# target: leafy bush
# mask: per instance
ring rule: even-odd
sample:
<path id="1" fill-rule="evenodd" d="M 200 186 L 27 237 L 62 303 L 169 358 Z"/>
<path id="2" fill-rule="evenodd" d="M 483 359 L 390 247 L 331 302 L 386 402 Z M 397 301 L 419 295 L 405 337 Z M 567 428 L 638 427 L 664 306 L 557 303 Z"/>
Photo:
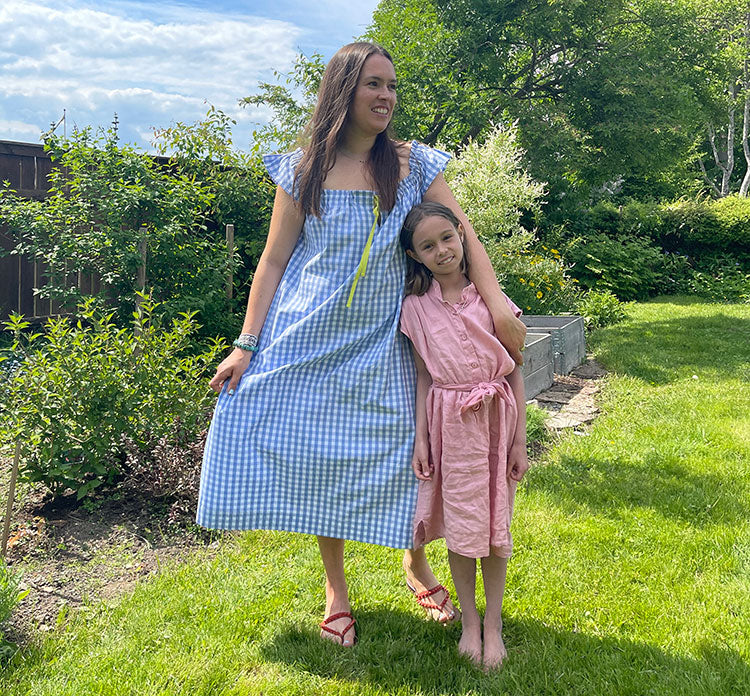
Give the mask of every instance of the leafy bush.
<path id="1" fill-rule="evenodd" d="M 731 254 L 744 265 L 750 261 L 750 199 L 736 196 L 729 196 L 718 200 L 703 199 L 678 201 L 666 204 L 632 201 L 618 207 L 609 201 L 602 201 L 586 209 L 578 211 L 578 215 L 565 223 L 566 238 L 582 237 L 587 238 L 597 233 L 604 234 L 613 239 L 636 237 L 654 242 L 667 252 L 693 258 L 698 265 L 702 257 Z M 544 236 L 552 235 L 559 244 L 559 230 L 544 228 Z"/>
<path id="2" fill-rule="evenodd" d="M 517 129 L 515 125 L 505 128 L 498 125 L 488 135 L 482 144 L 471 141 L 459 155 L 449 162 L 445 175 L 457 200 L 468 217 L 477 233 L 487 239 L 518 234 L 520 227 L 519 221 L 522 209 L 538 210 L 545 186 L 532 180 L 522 166 L 523 151 L 517 143 Z"/>
<path id="3" fill-rule="evenodd" d="M 719 257 L 703 270 L 694 270 L 688 281 L 688 288 L 690 292 L 715 302 L 733 302 L 750 303 L 750 272 L 743 270 L 739 263 L 730 257 Z"/>
<path id="4" fill-rule="evenodd" d="M 81 499 L 104 483 L 111 483 L 120 475 L 123 456 L 122 437 L 127 436 L 140 447 L 171 434 L 177 421 L 186 432 L 197 434 L 205 424 L 205 413 L 212 400 L 205 377 L 226 344 L 216 339 L 204 353 L 188 354 L 187 347 L 197 325 L 192 313 L 183 314 L 164 327 L 153 315 L 159 305 L 143 295 L 141 310 L 133 315 L 132 329 L 116 327 L 112 313 L 102 314 L 90 299 L 80 305 L 78 322 L 65 318 L 48 319 L 45 332 L 23 333 L 30 325 L 16 314 L 5 325 L 15 336 L 14 350 L 24 361 L 7 384 L 0 408 L 0 441 L 7 445 L 19 439 L 22 444 L 22 479 L 42 483 L 56 495 L 72 488 Z"/>
<path id="5" fill-rule="evenodd" d="M 197 504 L 202 460 L 208 429 L 205 428 L 197 435 L 177 422 L 171 436 L 163 436 L 155 441 L 144 444 L 135 442 L 130 436 L 123 436 L 121 442 L 125 456 L 123 465 L 124 479 L 123 484 L 124 488 L 159 498 L 167 499 L 170 503 L 168 522 L 174 524 L 193 516 Z M 210 415 L 207 411 L 205 418 L 206 423 Z"/>
<path id="6" fill-rule="evenodd" d="M 681 201 L 663 206 L 660 224 L 650 229 L 651 236 L 667 250 L 681 252 L 691 256 L 700 256 L 707 253 L 713 255 L 721 252 L 731 254 L 746 262 L 750 256 L 750 199 L 736 196 L 729 196 L 715 201 L 707 200 Z"/>
<path id="7" fill-rule="evenodd" d="M 566 260 L 572 264 L 571 273 L 585 288 L 610 291 L 622 300 L 642 299 L 648 297 L 656 286 L 659 275 L 661 260 L 660 250 L 645 240 L 633 237 L 613 239 L 599 232 L 586 238 L 576 238 L 569 241 L 563 253 Z"/>
<path id="8" fill-rule="evenodd" d="M 666 252 L 662 252 L 660 262 L 655 283 L 653 289 L 656 294 L 673 295 L 691 292 L 690 282 L 695 270 L 689 257 L 681 254 Z"/>
<path id="9" fill-rule="evenodd" d="M 624 320 L 626 316 L 624 305 L 617 297 L 608 290 L 599 291 L 595 290 L 588 290 L 577 302 L 575 309 L 577 313 L 583 317 L 587 329 L 597 329 Z"/>
<path id="10" fill-rule="evenodd" d="M 501 285 L 506 293 L 521 309 L 530 314 L 556 314 L 572 311 L 580 293 L 575 281 L 569 277 L 558 250 L 541 247 L 542 254 L 532 250 L 529 242 L 519 235 L 502 240 L 485 240 L 485 246 Z"/>
<path id="11" fill-rule="evenodd" d="M 178 124 L 157 133 L 157 149 L 171 158 L 161 160 L 119 142 L 116 128 L 94 134 L 90 128 L 75 131 L 71 137 L 50 136 L 44 144 L 53 161 L 49 192 L 43 200 L 28 200 L 0 187 L 0 217 L 14 241 L 13 252 L 42 261 L 48 277 L 38 294 L 61 302 L 68 311 L 85 297 L 96 296 L 107 306 L 115 308 L 118 322 L 125 325 L 136 303 L 141 241 L 146 243 L 146 284 L 159 304 L 159 313 L 171 319 L 183 312 L 198 312 L 204 336 L 231 335 L 239 330 L 246 288 L 265 241 L 274 187 L 257 155 L 240 154 L 232 149 L 230 118 L 212 108 L 204 120 L 192 125 Z M 226 249 L 225 226 L 234 223 L 236 254 Z M 234 271 L 235 301 L 226 297 L 226 285 L 229 273 Z M 78 272 L 87 284 L 79 288 Z M 88 288 L 89 275 L 97 279 Z"/>

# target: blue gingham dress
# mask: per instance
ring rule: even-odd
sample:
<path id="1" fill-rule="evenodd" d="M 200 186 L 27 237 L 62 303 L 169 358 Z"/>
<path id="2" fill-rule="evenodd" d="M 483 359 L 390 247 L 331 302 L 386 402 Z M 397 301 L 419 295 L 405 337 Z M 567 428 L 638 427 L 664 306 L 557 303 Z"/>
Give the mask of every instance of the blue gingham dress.
<path id="1" fill-rule="evenodd" d="M 414 434 L 414 369 L 409 347 L 398 328 L 405 275 L 405 256 L 398 241 L 403 220 L 447 163 L 449 155 L 416 142 L 411 146 L 409 175 L 399 183 L 396 205 L 383 213 L 374 235 L 365 276 L 359 279 L 350 308 L 346 304 L 373 221 L 373 191 L 323 190 L 321 200 L 322 218 L 308 216 L 269 310 L 256 352 L 234 395 L 221 391 L 206 444 L 196 522 L 205 527 L 219 529 L 271 529 L 301 532 L 401 548 L 411 547 L 417 483 L 410 466 Z M 273 181 L 291 194 L 294 170 L 303 153 L 299 151 L 263 157 Z"/>

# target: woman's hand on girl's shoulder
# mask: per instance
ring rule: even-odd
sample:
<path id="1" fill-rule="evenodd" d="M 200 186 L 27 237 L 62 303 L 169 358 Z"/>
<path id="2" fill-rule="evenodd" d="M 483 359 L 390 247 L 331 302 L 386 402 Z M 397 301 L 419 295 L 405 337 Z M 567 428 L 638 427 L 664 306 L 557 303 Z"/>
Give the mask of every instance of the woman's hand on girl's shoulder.
<path id="1" fill-rule="evenodd" d="M 514 442 L 509 451 L 507 462 L 507 476 L 514 481 L 521 481 L 525 474 L 529 468 L 528 456 L 525 441 L 521 442 Z"/>
<path id="2" fill-rule="evenodd" d="M 235 348 L 232 353 L 220 363 L 213 378 L 210 381 L 209 385 L 215 392 L 219 393 L 228 379 L 227 390 L 231 395 L 236 388 L 243 374 L 249 365 L 252 358 L 253 353 L 249 351 L 244 351 L 239 348 Z"/>

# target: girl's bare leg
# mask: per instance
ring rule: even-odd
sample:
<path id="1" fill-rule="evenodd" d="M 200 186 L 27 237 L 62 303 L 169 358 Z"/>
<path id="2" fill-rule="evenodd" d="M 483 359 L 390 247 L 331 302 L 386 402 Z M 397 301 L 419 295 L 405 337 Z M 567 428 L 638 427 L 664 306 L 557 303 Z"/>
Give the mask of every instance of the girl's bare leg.
<path id="1" fill-rule="evenodd" d="M 486 599 L 486 608 L 484 620 L 484 649 L 483 662 L 486 669 L 493 669 L 500 666 L 507 655 L 502 636 L 502 607 L 508 559 L 492 555 L 481 559 L 482 570 Z"/>
<path id="2" fill-rule="evenodd" d="M 326 604 L 325 617 L 341 612 L 350 612 L 350 605 L 348 597 L 348 590 L 344 570 L 344 540 L 328 537 L 318 536 L 317 539 L 326 575 Z M 326 631 L 321 631 L 321 637 L 328 639 L 348 647 L 353 645 L 355 636 L 355 629 L 353 628 L 345 633 L 343 642 L 336 636 Z M 333 630 L 342 631 L 350 623 L 350 619 L 343 617 L 328 624 Z"/>
<path id="3" fill-rule="evenodd" d="M 424 547 L 418 549 L 406 550 L 403 559 L 403 568 L 408 582 L 418 593 L 429 590 L 440 584 L 433 572 L 427 559 Z M 450 621 L 457 616 L 458 612 L 449 598 L 442 612 L 435 609 L 428 610 L 432 619 L 441 622 Z M 438 605 L 443 601 L 444 595 L 439 592 L 429 598 Z"/>
<path id="4" fill-rule="evenodd" d="M 480 665 L 482 661 L 482 645 L 481 622 L 476 606 L 475 595 L 476 573 L 476 559 L 457 554 L 448 550 L 448 556 L 453 580 L 458 596 L 462 611 L 462 634 L 458 647 L 460 654 L 467 656 L 475 665 Z"/>

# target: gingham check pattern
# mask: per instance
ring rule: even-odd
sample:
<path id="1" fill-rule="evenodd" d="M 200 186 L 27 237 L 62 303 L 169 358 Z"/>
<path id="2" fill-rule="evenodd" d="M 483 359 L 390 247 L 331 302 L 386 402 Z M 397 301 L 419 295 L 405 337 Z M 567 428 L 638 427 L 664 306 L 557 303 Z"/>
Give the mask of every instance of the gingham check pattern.
<path id="1" fill-rule="evenodd" d="M 366 275 L 360 279 L 350 309 L 345 305 L 372 223 L 373 192 L 325 189 L 322 198 L 322 218 L 308 217 L 272 303 L 255 354 L 234 395 L 220 394 L 206 444 L 196 522 L 204 527 L 222 529 L 278 529 L 362 541 L 398 548 L 410 548 L 417 484 L 410 467 L 414 433 L 414 370 L 407 341 L 399 332 L 399 316 L 404 284 L 405 258 L 398 241 L 403 220 L 447 162 L 449 155 L 414 142 L 411 149 L 409 175 L 400 183 L 396 206 L 384 214 L 373 239 Z M 302 154 L 298 151 L 263 158 L 273 180 L 291 194 L 294 170 Z"/>

